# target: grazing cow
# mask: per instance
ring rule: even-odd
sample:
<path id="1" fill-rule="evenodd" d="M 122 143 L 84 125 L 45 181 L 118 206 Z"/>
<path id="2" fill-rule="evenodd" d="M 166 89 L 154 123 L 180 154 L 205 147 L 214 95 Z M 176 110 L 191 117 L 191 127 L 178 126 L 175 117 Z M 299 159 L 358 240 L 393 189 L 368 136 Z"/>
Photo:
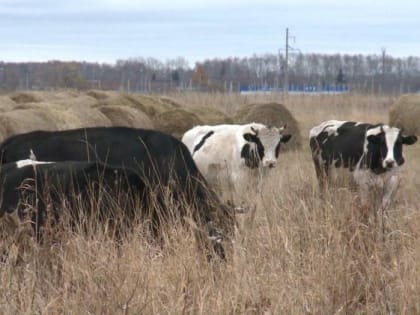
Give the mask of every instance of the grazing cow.
<path id="1" fill-rule="evenodd" d="M 107 222 L 113 225 L 114 232 L 117 236 L 124 232 L 124 227 L 129 227 L 137 217 L 136 210 L 148 201 L 147 187 L 138 174 L 132 170 L 107 166 L 99 162 L 41 162 L 29 160 L 24 160 L 5 164 L 0 169 L 1 192 L 0 217 L 6 214 L 11 214 L 16 211 L 19 218 L 23 221 L 29 219 L 39 241 L 41 239 L 42 229 L 49 219 L 57 223 L 64 215 L 68 215 L 72 225 L 91 223 L 97 219 L 102 223 Z M 139 218 L 143 213 L 139 212 Z"/>
<path id="2" fill-rule="evenodd" d="M 361 201 L 364 205 L 369 199 L 369 195 L 377 192 L 381 194 L 382 207 L 387 207 L 391 201 L 391 197 L 398 186 L 400 167 L 404 162 L 403 151 L 403 144 L 410 145 L 415 143 L 418 139 L 413 135 L 407 136 L 403 135 L 400 129 L 382 124 L 374 124 L 346 121 L 330 120 L 312 128 L 309 134 L 311 150 L 316 172 L 320 184 L 323 189 L 327 181 L 331 176 L 332 169 L 346 169 L 351 173 L 354 180 L 359 189 Z"/>
<path id="3" fill-rule="evenodd" d="M 182 139 L 189 149 L 198 167 L 206 178 L 210 178 L 216 174 L 213 173 L 222 174 L 228 174 L 229 178 L 234 189 L 236 190 L 245 183 L 249 183 L 250 177 L 258 177 L 257 171 L 261 171 L 266 172 L 267 169 L 275 167 L 280 150 L 280 145 L 289 141 L 292 135 L 283 133 L 285 126 L 280 128 L 272 127 L 257 123 L 249 123 L 251 124 L 238 125 L 197 126 L 186 132 Z M 261 183 L 261 178 L 259 178 L 259 190 Z"/>
<path id="4" fill-rule="evenodd" d="M 35 158 L 39 161 L 99 161 L 112 166 L 132 169 L 138 173 L 142 180 L 149 188 L 157 193 L 161 208 L 166 209 L 163 201 L 168 199 L 163 194 L 169 190 L 180 212 L 180 216 L 184 215 L 186 211 L 191 211 L 192 216 L 201 231 L 208 230 L 211 225 L 211 230 L 220 229 L 222 234 L 232 235 L 234 228 L 234 213 L 225 206 L 221 204 L 218 198 L 210 188 L 194 162 L 186 146 L 174 137 L 155 130 L 137 129 L 122 127 L 97 127 L 58 131 L 36 131 L 13 136 L 6 140 L 0 147 L 0 154 L 4 163 L 30 158 Z M 223 251 L 218 238 L 216 246 L 219 252 Z M 163 217 L 171 217 L 169 210 L 163 210 L 167 212 Z"/>

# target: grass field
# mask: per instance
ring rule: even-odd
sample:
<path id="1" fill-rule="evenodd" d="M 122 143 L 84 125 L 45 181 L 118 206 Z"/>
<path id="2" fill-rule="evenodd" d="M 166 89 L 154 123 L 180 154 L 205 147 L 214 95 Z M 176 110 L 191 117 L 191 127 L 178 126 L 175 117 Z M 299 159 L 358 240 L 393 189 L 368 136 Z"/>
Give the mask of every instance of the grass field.
<path id="1" fill-rule="evenodd" d="M 396 197 L 396 203 L 376 222 L 362 224 L 358 217 L 358 207 L 354 195 L 344 189 L 340 195 L 327 195 L 324 201 L 320 199 L 308 144 L 304 142 L 302 149 L 280 154 L 279 163 L 267 180 L 262 194 L 256 196 L 250 193 L 249 203 L 256 206 L 256 211 L 241 217 L 237 235 L 230 258 L 226 263 L 209 262 L 197 251 L 193 234 L 176 226 L 170 228 L 168 245 L 162 250 L 148 243 L 137 232 L 118 248 L 105 235 L 90 235 L 86 237 L 64 233 L 61 244 L 37 246 L 31 242 L 24 256 L 24 261 L 16 265 L 14 261 L 16 246 L 12 244 L 9 258 L 0 266 L 0 314 L 420 314 L 420 175 L 420 143 L 405 148 L 404 180 Z M 277 101 L 283 103 L 300 123 L 302 137 L 306 140 L 310 127 L 324 120 L 337 119 L 371 122 L 388 122 L 388 108 L 395 100 L 392 96 L 354 95 L 291 96 L 284 98 L 279 95 L 249 96 L 189 93 L 169 96 L 190 108 L 198 105 L 215 107 L 231 113 L 243 104 L 266 101 Z"/>

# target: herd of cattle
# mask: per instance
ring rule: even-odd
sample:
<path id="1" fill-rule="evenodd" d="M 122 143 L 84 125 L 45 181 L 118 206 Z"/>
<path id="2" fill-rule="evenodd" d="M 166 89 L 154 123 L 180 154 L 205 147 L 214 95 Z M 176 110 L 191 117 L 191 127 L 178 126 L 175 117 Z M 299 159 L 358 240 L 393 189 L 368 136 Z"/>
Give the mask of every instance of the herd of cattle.
<path id="1" fill-rule="evenodd" d="M 218 174 L 227 174 L 235 191 L 251 177 L 264 176 L 276 165 L 281 145 L 288 142 L 292 135 L 286 133 L 287 126 L 278 128 L 257 123 L 243 125 L 197 126 L 186 132 L 181 141 L 160 131 L 119 127 L 102 127 L 55 131 L 38 131 L 12 136 L 0 145 L 1 163 L 0 175 L 1 185 L 1 197 L 0 216 L 17 212 L 20 219 L 30 219 L 36 238 L 41 239 L 44 225 L 50 220 L 56 222 L 65 215 L 74 223 L 87 222 L 95 218 L 114 225 L 116 232 L 132 227 L 136 219 L 148 223 L 153 237 L 160 237 L 164 225 L 189 216 L 193 225 L 201 248 L 225 258 L 223 242 L 232 238 L 235 222 L 235 208 L 230 202 L 224 204 L 212 188 L 212 179 Z M 362 202 L 366 200 L 372 187 L 378 187 L 384 191 L 382 202 L 384 206 L 388 205 L 397 186 L 400 167 L 404 162 L 403 153 L 403 144 L 410 145 L 418 141 L 415 135 L 403 135 L 400 129 L 382 124 L 375 125 L 345 121 L 330 120 L 312 128 L 309 134 L 309 141 L 316 172 L 320 185 L 324 186 L 334 174 L 333 169 L 343 169 L 352 175 L 359 188 Z M 118 219 L 116 212 L 121 214 Z"/>

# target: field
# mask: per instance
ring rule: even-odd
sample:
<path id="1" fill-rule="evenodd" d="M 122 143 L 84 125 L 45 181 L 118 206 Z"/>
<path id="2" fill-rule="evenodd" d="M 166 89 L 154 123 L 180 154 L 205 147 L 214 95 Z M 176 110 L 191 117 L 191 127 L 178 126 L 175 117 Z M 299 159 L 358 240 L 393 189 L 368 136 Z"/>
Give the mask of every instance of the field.
<path id="1" fill-rule="evenodd" d="M 370 95 L 326 95 L 312 96 L 292 95 L 286 98 L 279 95 L 240 96 L 236 95 L 187 93 L 170 95 L 171 99 L 193 111 L 195 106 L 216 108 L 230 114 L 244 104 L 267 101 L 276 101 L 285 105 L 298 121 L 304 141 L 301 149 L 280 153 L 279 164 L 267 180 L 261 195 L 249 194 L 248 204 L 256 207 L 254 211 L 239 218 L 240 222 L 229 260 L 224 263 L 216 260 L 209 262 L 197 251 L 193 234 L 177 225 L 168 230 L 168 244 L 163 250 L 147 242 L 137 233 L 123 242 L 119 248 L 103 234 L 93 234 L 86 237 L 65 232 L 61 243 L 37 245 L 30 241 L 22 262 L 16 263 L 16 244 L 11 245 L 11 254 L 0 266 L 0 313 L 5 314 L 420 314 L 420 193 L 420 143 L 404 148 L 406 159 L 403 179 L 395 203 L 385 213 L 379 213 L 379 220 L 362 224 L 358 217 L 359 211 L 354 195 L 345 189 L 338 195 L 328 195 L 321 201 L 306 138 L 310 127 L 326 119 L 356 120 L 370 122 L 387 122 L 389 106 L 395 101 L 395 97 Z"/>

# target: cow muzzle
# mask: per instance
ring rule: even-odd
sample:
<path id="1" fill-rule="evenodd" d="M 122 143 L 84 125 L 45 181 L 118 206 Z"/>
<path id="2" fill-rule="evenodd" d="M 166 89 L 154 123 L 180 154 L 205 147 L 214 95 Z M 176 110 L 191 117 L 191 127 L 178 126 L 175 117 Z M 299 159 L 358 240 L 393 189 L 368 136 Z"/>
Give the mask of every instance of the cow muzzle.
<path id="1" fill-rule="evenodd" d="M 264 167 L 273 168 L 276 166 L 276 161 L 271 161 L 272 160 L 268 161 L 264 161 L 263 164 Z"/>
<path id="2" fill-rule="evenodd" d="M 387 159 L 386 161 L 385 159 L 383 164 L 384 168 L 389 169 L 393 168 L 396 164 L 395 160 Z"/>

